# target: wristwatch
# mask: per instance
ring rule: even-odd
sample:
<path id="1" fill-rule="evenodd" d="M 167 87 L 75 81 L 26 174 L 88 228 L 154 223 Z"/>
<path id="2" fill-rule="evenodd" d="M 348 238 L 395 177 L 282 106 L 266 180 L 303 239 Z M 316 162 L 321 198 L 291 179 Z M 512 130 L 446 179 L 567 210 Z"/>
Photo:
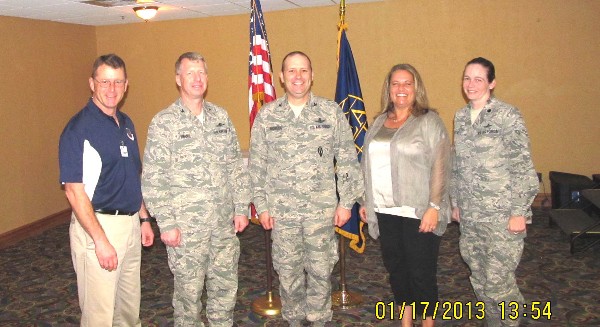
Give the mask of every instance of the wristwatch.
<path id="1" fill-rule="evenodd" d="M 441 207 L 440 209 L 440 206 L 435 204 L 436 203 L 430 202 L 429 205 L 431 207 L 438 211 L 440 211 Z"/>
<path id="2" fill-rule="evenodd" d="M 153 218 L 151 217 L 148 217 L 144 218 L 139 218 L 140 222 L 141 223 L 148 222 L 152 222 Z"/>

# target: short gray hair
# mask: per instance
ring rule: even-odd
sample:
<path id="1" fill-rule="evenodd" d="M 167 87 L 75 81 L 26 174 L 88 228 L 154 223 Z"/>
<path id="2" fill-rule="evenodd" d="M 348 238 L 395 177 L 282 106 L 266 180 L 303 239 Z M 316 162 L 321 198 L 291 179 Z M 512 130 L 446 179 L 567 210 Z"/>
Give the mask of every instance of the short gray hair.
<path id="1" fill-rule="evenodd" d="M 194 62 L 203 62 L 205 67 L 206 73 L 208 73 L 208 69 L 207 64 L 204 57 L 200 54 L 196 52 L 187 52 L 180 55 L 175 64 L 175 68 L 176 74 L 180 73 L 181 64 L 184 59 L 187 59 Z"/>

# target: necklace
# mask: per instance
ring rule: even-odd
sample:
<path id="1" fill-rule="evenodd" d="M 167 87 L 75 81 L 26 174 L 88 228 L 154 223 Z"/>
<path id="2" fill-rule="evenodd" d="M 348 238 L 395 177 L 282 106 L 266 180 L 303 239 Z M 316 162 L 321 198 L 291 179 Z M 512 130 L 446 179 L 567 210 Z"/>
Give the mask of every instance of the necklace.
<path id="1" fill-rule="evenodd" d="M 386 117 L 393 122 L 396 123 L 400 122 L 401 123 L 405 122 L 408 118 L 411 115 L 406 115 L 408 116 L 401 118 L 403 119 L 397 119 L 396 116 L 393 117 L 389 115 Z"/>

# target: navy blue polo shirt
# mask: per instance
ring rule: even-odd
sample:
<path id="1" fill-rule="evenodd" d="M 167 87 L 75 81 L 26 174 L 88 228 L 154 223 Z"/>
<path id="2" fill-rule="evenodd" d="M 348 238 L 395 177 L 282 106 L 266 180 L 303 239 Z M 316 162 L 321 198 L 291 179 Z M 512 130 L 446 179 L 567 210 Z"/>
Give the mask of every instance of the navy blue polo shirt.
<path id="1" fill-rule="evenodd" d="M 61 135 L 59 145 L 60 183 L 83 183 L 87 194 L 90 199 L 94 209 L 119 210 L 134 212 L 139 211 L 142 201 L 140 174 L 141 170 L 141 163 L 136 135 L 133 123 L 127 115 L 117 110 L 120 127 L 112 117 L 102 112 L 91 99 L 87 105 L 68 122 Z"/>

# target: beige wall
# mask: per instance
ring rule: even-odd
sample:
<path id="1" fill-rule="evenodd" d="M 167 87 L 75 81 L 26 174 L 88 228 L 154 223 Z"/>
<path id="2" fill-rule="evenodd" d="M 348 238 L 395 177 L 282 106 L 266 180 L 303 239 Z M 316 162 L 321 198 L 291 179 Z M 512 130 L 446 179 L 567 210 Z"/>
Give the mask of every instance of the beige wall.
<path id="1" fill-rule="evenodd" d="M 379 98 L 382 81 L 389 68 L 396 63 L 407 62 L 415 65 L 425 79 L 432 107 L 438 108 L 448 128 L 452 129 L 452 118 L 455 111 L 466 104 L 461 93 L 461 74 L 465 63 L 473 57 L 484 56 L 493 61 L 497 68 L 496 96 L 521 108 L 529 129 L 536 169 L 546 176 L 549 170 L 565 171 L 589 175 L 600 172 L 597 164 L 600 160 L 600 109 L 597 104 L 597 86 L 600 81 L 599 46 L 596 35 L 600 29 L 600 1 L 465 1 L 388 1 L 347 5 L 348 36 L 354 52 L 370 122 L 379 110 Z M 247 113 L 247 91 L 248 15 L 215 18 L 102 27 L 97 29 L 99 52 L 115 51 L 127 58 L 130 71 L 131 89 L 124 109 L 134 117 L 142 140 L 147 125 L 154 114 L 178 97 L 174 82 L 173 63 L 181 52 L 192 50 L 199 51 L 206 57 L 209 65 L 209 90 L 207 99 L 223 106 L 229 111 L 237 128 L 242 147 L 248 148 L 249 128 Z M 335 91 L 336 69 L 336 48 L 338 7 L 324 7 L 265 13 L 274 69 L 278 73 L 282 58 L 287 52 L 298 49 L 311 55 L 315 75 L 314 93 L 332 98 Z M 277 94 L 281 96 L 283 92 L 278 84 Z"/>
<path id="2" fill-rule="evenodd" d="M 0 150 L 0 213 L 0 234 L 27 224 L 65 209 L 69 206 L 59 185 L 58 162 L 58 138 L 68 118 L 84 105 L 90 93 L 85 81 L 90 72 L 90 66 L 96 54 L 94 27 L 81 26 L 7 17 L 0 17 L 0 84 L 0 139 L 2 143 Z"/>
<path id="3" fill-rule="evenodd" d="M 547 177 L 548 170 L 556 170 L 584 174 L 600 173 L 600 110 L 596 101 L 600 79 L 600 46 L 596 38 L 600 27 L 600 2 L 592 0 L 466 1 L 407 1 L 388 0 L 381 2 L 347 5 L 348 36 L 354 52 L 370 122 L 379 110 L 379 97 L 383 78 L 392 64 L 409 62 L 419 70 L 425 80 L 432 106 L 438 109 L 450 131 L 454 112 L 465 104 L 461 94 L 460 82 L 464 64 L 473 57 L 484 56 L 496 63 L 497 79 L 496 96 L 521 108 L 529 129 L 536 169 Z M 18 36 L 0 35 L 1 44 L 14 44 L 18 52 L 0 53 L 1 61 L 11 74 L 2 74 L 0 112 L 7 117 L 8 108 L 24 108 L 22 94 L 36 108 L 47 108 L 54 114 L 45 116 L 41 110 L 29 111 L 21 110 L 20 116 L 10 118 L 8 126 L 1 131 L 4 141 L 3 158 L 15 158 L 20 164 L 5 159 L 0 165 L 4 180 L 1 187 L 3 193 L 11 193 L 6 208 L 16 210 L 19 216 L 0 226 L 0 233 L 67 207 L 61 192 L 57 192 L 56 140 L 68 117 L 80 108 L 87 96 L 85 79 L 94 56 L 115 51 L 127 61 L 130 86 L 123 108 L 135 121 L 142 149 L 145 145 L 146 129 L 153 115 L 174 101 L 178 95 L 174 81 L 174 62 L 180 53 L 191 50 L 200 52 L 207 58 L 209 69 L 209 89 L 207 99 L 226 108 L 235 122 L 243 149 L 248 147 L 249 131 L 247 112 L 248 34 L 248 14 L 214 18 L 119 25 L 96 28 L 0 18 L 0 29 L 10 28 L 24 31 Z M 302 50 L 311 56 L 315 73 L 314 92 L 332 99 L 335 91 L 338 7 L 331 6 L 265 13 L 274 69 L 278 73 L 282 57 L 289 51 Z M 22 54 L 30 47 L 57 65 L 47 80 L 34 77 L 46 66 L 34 55 Z M 24 125 L 25 119 L 40 121 L 40 130 Z M 23 67 L 12 67 L 14 61 L 21 61 Z M 18 136 L 24 129 L 29 135 L 25 138 Z M 77 64 L 63 65 L 63 59 Z M 26 43 L 33 38 L 41 39 L 34 43 Z M 70 49 L 69 53 L 62 54 L 62 48 Z M 277 95 L 284 93 L 278 84 Z M 22 78 L 27 83 L 13 83 Z"/>

